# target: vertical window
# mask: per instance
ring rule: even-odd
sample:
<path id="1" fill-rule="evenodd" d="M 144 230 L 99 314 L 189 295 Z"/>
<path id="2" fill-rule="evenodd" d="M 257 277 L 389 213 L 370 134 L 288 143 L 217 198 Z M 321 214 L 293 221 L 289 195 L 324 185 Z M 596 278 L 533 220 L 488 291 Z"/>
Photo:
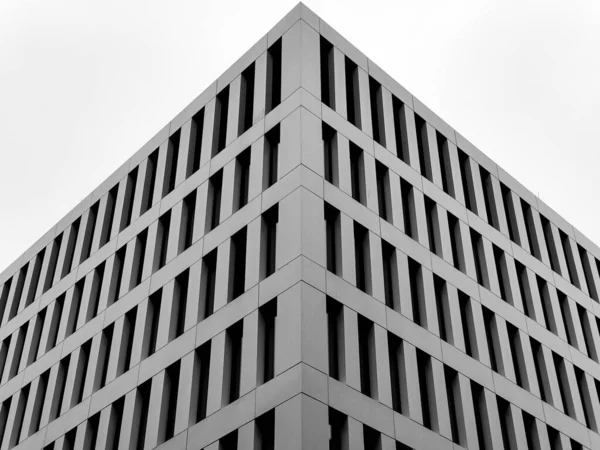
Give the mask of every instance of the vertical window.
<path id="1" fill-rule="evenodd" d="M 352 60 L 345 56 L 345 72 L 347 115 L 348 121 L 356 127 L 361 128 L 361 123 L 360 100 L 358 67 Z"/>
<path id="2" fill-rule="evenodd" d="M 199 321 L 200 321 L 210 316 L 214 311 L 215 287 L 216 279 L 217 257 L 217 249 L 215 249 L 203 257 L 201 281 L 201 299 L 203 299 L 202 307 L 198 309 L 200 314 Z"/>
<path id="3" fill-rule="evenodd" d="M 473 213 L 477 214 L 476 206 L 475 193 L 471 170 L 471 164 L 469 156 L 460 149 L 457 149 L 458 153 L 459 165 L 465 200 L 465 206 Z"/>
<path id="4" fill-rule="evenodd" d="M 122 397 L 116 401 L 112 403 L 111 408 L 110 420 L 108 428 L 107 439 L 106 441 L 109 448 L 117 449 L 119 445 L 119 441 L 120 437 L 123 414 L 125 401 L 125 397 Z"/>
<path id="5" fill-rule="evenodd" d="M 585 308 L 578 304 L 577 305 L 577 309 L 580 322 L 582 326 L 582 329 L 585 342 L 585 346 L 587 350 L 587 354 L 590 358 L 596 362 L 599 361 L 597 348 L 594 339 L 592 331 L 592 323 L 590 323 L 590 316 Z"/>
<path id="6" fill-rule="evenodd" d="M 158 161 L 158 155 L 159 149 L 155 149 L 149 156 L 147 160 L 147 165 L 146 174 L 144 182 L 144 186 L 142 202 L 141 214 L 143 214 L 147 211 L 153 206 L 154 200 L 154 192 L 155 188 L 157 171 Z"/>
<path id="7" fill-rule="evenodd" d="M 238 136 L 242 134 L 252 126 L 253 120 L 254 91 L 255 77 L 255 64 L 253 63 L 242 72 L 241 77 L 240 105 L 239 118 Z"/>
<path id="8" fill-rule="evenodd" d="M 236 178 L 235 182 L 234 205 L 234 212 L 242 208 L 248 203 L 249 197 L 250 164 L 251 159 L 250 148 L 248 148 L 238 155 L 236 159 L 236 168 L 235 172 Z"/>
<path id="9" fill-rule="evenodd" d="M 541 301 L 541 305 L 545 323 L 546 328 L 552 332 L 552 333 L 557 334 L 557 328 L 556 324 L 555 319 L 551 305 L 550 295 L 548 283 L 538 275 L 536 274 L 536 279 L 540 297 Z"/>
<path id="10" fill-rule="evenodd" d="M 36 256 L 33 264 L 30 288 L 26 295 L 26 306 L 30 305 L 34 301 L 36 294 L 41 272 L 45 250 L 46 249 L 42 249 Z M 3 309 L 7 302 L 3 301 L 0 306 L 3 315 L 4 311 Z M 5 294 L 8 295 L 8 289 Z"/>
<path id="11" fill-rule="evenodd" d="M 583 370 L 578 367 L 574 365 L 576 384 L 581 402 L 584 415 L 585 423 L 586 427 L 592 429 L 597 429 L 595 422 L 594 412 L 589 389 L 587 379 Z"/>
<path id="12" fill-rule="evenodd" d="M 525 375 L 527 371 L 525 363 L 525 359 L 519 329 L 507 321 L 506 323 L 508 336 L 509 340 L 510 352 L 513 364 L 515 375 L 517 385 L 523 388 L 529 389 L 529 385 L 524 384 L 528 381 Z"/>
<path id="13" fill-rule="evenodd" d="M 118 301 L 122 293 L 124 293 L 121 288 L 125 262 L 126 252 L 126 245 L 123 245 L 115 254 L 115 258 L 114 262 L 113 273 L 111 279 L 111 289 L 109 295 L 108 301 L 108 305 Z"/>
<path id="14" fill-rule="evenodd" d="M 322 36 L 320 38 L 320 63 L 321 85 L 321 99 L 324 104 L 333 109 L 335 102 L 335 88 L 334 65 L 334 52 L 333 45 Z"/>
<path id="15" fill-rule="evenodd" d="M 483 197 L 485 205 L 488 223 L 498 230 L 499 230 L 499 222 L 497 214 L 496 205 L 494 194 L 492 181 L 492 177 L 488 171 L 481 166 L 479 168 L 483 191 Z"/>
<path id="16" fill-rule="evenodd" d="M 365 227 L 354 221 L 354 235 L 355 257 L 356 283 L 356 287 L 366 293 L 371 293 L 370 265 L 370 255 L 369 232 Z"/>
<path id="17" fill-rule="evenodd" d="M 5 434 L 7 422 L 12 400 L 12 397 L 7 398 L 9 399 L 4 400 L 0 406 L 0 436 L 4 436 Z"/>
<path id="18" fill-rule="evenodd" d="M 67 246 L 66 250 L 64 263 L 61 274 L 61 279 L 73 270 L 74 260 L 74 254 L 81 221 L 81 218 L 78 218 L 71 226 L 71 231 L 69 235 L 69 239 L 66 244 Z"/>
<path id="19" fill-rule="evenodd" d="M 163 389 L 163 393 L 160 411 L 160 420 L 158 442 L 159 444 L 167 441 L 174 436 L 178 394 L 179 388 L 180 366 L 180 360 L 166 368 L 165 373 Z"/>
<path id="20" fill-rule="evenodd" d="M 363 425 L 363 440 L 365 449 L 376 450 L 381 450 L 381 433 L 378 431 L 364 424 Z"/>
<path id="21" fill-rule="evenodd" d="M 407 164 L 410 164 L 410 160 L 408 147 L 406 127 L 405 106 L 398 98 L 392 95 L 392 101 L 394 125 L 396 148 L 396 154 L 398 158 Z"/>
<path id="22" fill-rule="evenodd" d="M 495 314 L 485 306 L 482 306 L 485 334 L 489 353 L 489 357 L 492 370 L 498 373 L 504 372 L 503 367 L 498 332 Z"/>
<path id="23" fill-rule="evenodd" d="M 100 232 L 100 247 L 106 244 L 110 239 L 112 231 L 112 225 L 114 217 L 116 203 L 118 192 L 119 184 L 117 184 L 108 192 L 107 197 L 106 208 Z"/>
<path id="24" fill-rule="evenodd" d="M 143 450 L 145 447 L 145 440 L 148 418 L 152 383 L 152 379 L 149 379 L 137 388 L 137 390 L 132 428 L 132 439 L 130 448 L 138 450 Z"/>
<path id="25" fill-rule="evenodd" d="M 555 371 L 556 370 L 558 381 L 558 385 L 563 406 L 566 414 L 573 418 L 576 417 L 573 399 L 570 394 L 570 387 L 566 370 L 564 359 L 553 351 L 552 354 Z"/>
<path id="26" fill-rule="evenodd" d="M 508 269 L 506 265 L 506 257 L 503 251 L 498 247 L 494 244 L 492 244 L 496 270 L 500 291 L 500 295 L 503 300 L 513 304 L 512 298 L 511 294 L 510 281 L 508 277 Z"/>
<path id="27" fill-rule="evenodd" d="M 70 310 L 67 318 L 66 333 L 66 337 L 70 336 L 76 329 L 77 325 L 78 318 L 80 313 L 82 296 L 84 291 L 85 281 L 84 277 L 75 283 L 71 304 L 71 310 Z"/>
<path id="28" fill-rule="evenodd" d="M 121 231 L 128 227 L 131 224 L 134 200 L 135 190 L 136 185 L 137 181 L 138 171 L 137 167 L 128 174 L 125 191 L 121 221 L 119 231 Z"/>
<path id="29" fill-rule="evenodd" d="M 541 261 L 541 253 L 533 216 L 533 212 L 531 206 L 525 201 L 521 198 L 521 207 L 522 207 L 525 224 L 525 228 L 532 255 Z"/>
<path id="30" fill-rule="evenodd" d="M 432 177 L 431 162 L 429 153 L 427 131 L 427 124 L 425 120 L 415 113 L 415 122 L 417 142 L 418 151 L 421 175 L 430 181 L 434 178 Z"/>
<path id="31" fill-rule="evenodd" d="M 376 359 L 374 335 L 374 323 L 360 315 L 358 315 L 358 331 L 359 361 L 361 385 L 361 392 L 369 397 L 376 398 L 377 392 L 377 378 Z"/>
<path id="32" fill-rule="evenodd" d="M 453 442 L 465 447 L 466 447 L 466 440 L 465 419 L 463 411 L 460 389 L 459 376 L 457 371 L 449 367 L 444 365 L 444 375 L 446 387 L 447 400 L 450 412 L 451 437 Z"/>
<path id="33" fill-rule="evenodd" d="M 362 203 L 366 202 L 366 193 L 365 178 L 364 171 L 365 173 L 363 150 L 351 141 L 350 143 L 350 176 L 352 196 L 355 200 Z"/>
<path id="34" fill-rule="evenodd" d="M 425 209 L 429 246 L 431 252 L 441 257 L 441 253 L 442 247 L 439 226 L 438 212 L 436 203 L 428 197 L 424 196 Z"/>
<path id="35" fill-rule="evenodd" d="M 280 139 L 280 128 L 279 124 L 269 130 L 265 135 L 265 143 L 263 169 L 263 189 L 265 190 L 273 185 L 278 180 L 278 154 Z"/>
<path id="36" fill-rule="evenodd" d="M 83 396 L 86 376 L 89 364 L 89 357 L 90 359 L 92 340 L 90 339 L 82 345 L 80 352 L 80 360 L 77 366 L 77 375 L 75 378 L 75 384 L 73 388 L 72 402 L 71 407 L 77 405 L 83 400 Z"/>
<path id="37" fill-rule="evenodd" d="M 576 347 L 577 339 L 574 323 L 574 319 L 571 314 L 568 297 L 561 291 L 557 289 L 557 293 L 564 327 L 566 332 L 567 338 L 567 342 L 572 346 Z M 580 349 L 583 351 L 585 349 Z"/>
<path id="38" fill-rule="evenodd" d="M 4 284 L 0 293 L 0 317 L 4 316 L 5 309 L 8 302 L 8 298 L 10 290 L 12 283 L 12 278 L 9 278 Z"/>
<path id="39" fill-rule="evenodd" d="M 219 440 L 219 450 L 238 450 L 238 430 L 235 430 Z"/>
<path id="40" fill-rule="evenodd" d="M 400 309 L 398 267 L 397 269 L 396 251 L 395 247 L 382 239 L 382 264 L 384 283 L 384 289 L 386 306 L 397 311 L 401 310 Z"/>
<path id="41" fill-rule="evenodd" d="M 70 360 L 71 354 L 60 360 L 57 374 L 55 387 L 50 408 L 50 421 L 51 421 L 59 417 L 62 409 L 62 405 L 66 383 L 66 381 Z"/>
<path id="42" fill-rule="evenodd" d="M 230 254 L 230 275 L 229 279 L 231 280 L 230 293 L 229 301 L 234 300 L 245 292 L 245 280 L 246 258 L 247 236 L 247 227 L 244 227 L 231 237 Z"/>
<path id="43" fill-rule="evenodd" d="M 194 230 L 197 196 L 197 192 L 195 189 L 183 199 L 182 217 L 180 238 L 180 247 L 181 251 L 184 251 L 191 247 L 194 241 Z"/>
<path id="44" fill-rule="evenodd" d="M 211 231 L 219 225 L 220 221 L 221 197 L 222 191 L 223 173 L 222 169 L 210 177 L 208 189 L 209 189 L 208 196 L 206 220 L 207 218 L 207 231 Z"/>
<path id="45" fill-rule="evenodd" d="M 422 268 L 420 264 L 411 258 L 408 258 L 409 279 L 412 310 L 412 319 L 418 326 L 426 327 L 426 312 L 424 306 L 424 298 L 422 274 Z"/>
<path id="46" fill-rule="evenodd" d="M 162 299 L 162 289 L 160 289 L 149 296 L 146 320 L 143 355 L 146 357 L 151 356 L 157 350 L 156 346 Z"/>
<path id="47" fill-rule="evenodd" d="M 14 294 L 9 313 L 9 320 L 15 317 L 18 312 L 20 301 L 22 294 L 26 277 L 28 266 L 28 264 L 21 268 L 16 276 L 16 281 L 14 277 L 11 280 L 11 288 L 14 281 L 15 285 Z M 6 295 L 7 297 L 9 290 L 7 290 Z M 8 299 L 5 299 L 6 302 Z"/>
<path id="48" fill-rule="evenodd" d="M 41 417 L 47 392 L 48 382 L 49 381 L 50 369 L 48 369 L 41 375 L 39 380 L 37 393 L 35 395 L 35 402 L 32 411 L 33 414 L 30 425 L 30 434 L 36 433 L 40 428 Z M 0 428 L 0 435 L 3 435 L 3 430 L 4 429 Z"/>
<path id="49" fill-rule="evenodd" d="M 129 311 L 125 314 L 124 323 L 123 335 L 122 339 L 125 344 L 125 349 L 124 354 L 122 358 L 122 373 L 127 372 L 132 366 L 132 359 L 133 345 L 135 333 L 136 326 L 137 312 L 137 307 L 135 307 Z"/>
<path id="50" fill-rule="evenodd" d="M 99 201 L 97 201 L 90 209 L 88 213 L 88 218 L 85 231 L 84 229 L 84 238 L 82 248 L 81 261 L 79 262 L 84 262 L 90 256 L 93 237 L 95 231 L 96 225 L 96 221 L 98 213 L 99 205 Z"/>
<path id="51" fill-rule="evenodd" d="M 522 264 L 519 261 L 515 260 L 515 267 L 517 275 L 518 285 L 519 289 L 519 293 L 522 299 L 522 303 L 525 315 L 530 318 L 534 319 L 533 313 L 534 309 L 532 302 L 531 287 L 530 285 L 526 267 Z"/>
<path id="52" fill-rule="evenodd" d="M 188 298 L 189 276 L 189 269 L 187 269 L 179 274 L 175 279 L 173 302 L 171 314 L 172 314 L 172 340 L 182 335 L 185 330 L 185 321 Z"/>
<path id="53" fill-rule="evenodd" d="M 146 229 L 137 235 L 136 239 L 132 269 L 131 278 L 130 288 L 133 288 L 137 286 L 141 283 L 143 275 L 143 268 L 146 252 L 148 231 Z"/>
<path id="54" fill-rule="evenodd" d="M 12 361 L 10 367 L 9 375 L 9 379 L 14 377 L 18 373 L 21 357 L 24 349 L 24 345 L 28 327 L 29 323 L 27 322 L 22 326 L 15 332 L 16 336 L 16 343 Z"/>
<path id="55" fill-rule="evenodd" d="M 341 275 L 341 235 L 340 212 L 336 208 L 325 202 L 324 205 L 324 214 L 326 229 L 326 242 L 327 264 L 327 270 L 337 275 Z"/>
<path id="56" fill-rule="evenodd" d="M 562 445 L 561 441 L 560 434 L 557 430 L 552 427 L 548 425 L 547 426 L 548 439 L 549 441 L 551 446 L 551 450 L 562 450 Z"/>
<path id="57" fill-rule="evenodd" d="M 209 382 L 211 346 L 211 340 L 197 348 L 195 352 L 193 378 L 191 398 L 191 423 L 197 423 L 206 418 Z"/>
<path id="58" fill-rule="evenodd" d="M 274 205 L 262 214 L 261 247 L 261 280 L 269 277 L 276 270 L 276 255 L 277 233 L 277 225 L 279 216 L 278 211 L 278 205 Z"/>
<path id="59" fill-rule="evenodd" d="M 568 274 L 570 282 L 576 287 L 581 288 L 580 281 L 576 269 L 574 256 L 572 251 L 568 235 L 560 229 L 559 233 L 565 257 Z"/>
<path id="60" fill-rule="evenodd" d="M 543 349 L 540 343 L 534 339 L 530 337 L 530 341 L 533 355 L 534 359 L 534 365 L 538 384 L 542 401 L 547 402 L 548 394 L 550 388 L 549 383 L 543 350 Z"/>
<path id="61" fill-rule="evenodd" d="M 348 435 L 347 416 L 329 407 L 329 425 L 330 429 L 329 450 L 344 450 L 347 448 L 348 440 Z"/>
<path id="62" fill-rule="evenodd" d="M 53 348 L 54 348 L 57 342 L 58 330 L 60 325 L 64 303 L 65 298 L 65 294 L 63 294 L 56 299 L 53 315 L 50 319 L 49 327 L 50 325 L 47 341 L 47 346 L 46 351 L 48 351 Z M 23 340 L 25 337 L 23 334 Z"/>
<path id="63" fill-rule="evenodd" d="M 477 345 L 477 335 L 476 335 L 470 297 L 465 293 L 459 290 L 458 295 L 460 315 L 461 317 L 462 329 L 465 345 L 465 350 L 468 356 L 475 358 L 479 357 Z"/>
<path id="64" fill-rule="evenodd" d="M 523 416 L 523 420 L 527 442 L 528 449 L 533 450 L 542 450 L 540 445 L 540 441 L 537 429 L 536 421 L 535 417 L 524 411 L 522 411 Z"/>
<path id="65" fill-rule="evenodd" d="M 401 191 L 404 231 L 406 235 L 416 240 L 418 227 L 416 223 L 416 210 L 414 202 L 414 198 L 413 185 L 403 179 L 401 179 Z"/>
<path id="66" fill-rule="evenodd" d="M 29 348 L 26 366 L 28 366 L 34 362 L 37 358 L 37 355 L 39 351 L 39 345 L 40 345 L 43 326 L 48 308 L 47 307 L 40 311 L 37 316 L 37 319 L 31 319 L 35 320 L 34 325 L 34 330 L 32 334 L 32 340 Z M 0 366 L 0 375 L 2 372 Z"/>
<path id="67" fill-rule="evenodd" d="M 214 156 L 223 150 L 226 145 L 227 131 L 227 124 L 229 100 L 229 86 L 224 88 L 217 94 L 215 102 L 215 113 L 213 137 L 213 156 Z"/>
<path id="68" fill-rule="evenodd" d="M 226 399 L 226 404 L 232 403 L 238 399 L 240 394 L 241 358 L 242 348 L 243 326 L 243 321 L 240 321 L 230 327 L 226 331 L 226 349 L 225 354 L 224 377 L 223 387 L 224 391 L 224 399 Z"/>
<path id="69" fill-rule="evenodd" d="M 431 430 L 437 431 L 437 414 L 432 364 L 430 356 L 419 349 L 417 349 L 417 369 L 419 380 L 420 395 L 423 420 L 423 425 Z"/>
<path id="70" fill-rule="evenodd" d="M 97 437 L 98 437 L 98 431 L 100 416 L 99 412 L 93 416 L 88 419 L 87 423 L 84 444 L 84 450 L 95 450 Z"/>
<path id="71" fill-rule="evenodd" d="M 53 242 L 50 246 L 50 257 L 45 280 L 43 288 L 43 292 L 47 292 L 53 284 L 54 277 L 61 244 L 63 235 L 62 233 L 57 237 L 55 238 Z"/>
<path id="72" fill-rule="evenodd" d="M 266 113 L 268 113 L 281 103 L 282 79 L 282 40 L 280 37 L 267 51 L 267 78 L 266 101 Z"/>
<path id="73" fill-rule="evenodd" d="M 436 129 L 436 138 L 438 149 L 440 169 L 441 169 L 442 187 L 445 193 L 453 197 L 455 197 L 454 189 L 452 181 L 453 180 L 451 163 L 450 159 L 448 139 Z"/>
<path id="74" fill-rule="evenodd" d="M 103 261 L 94 271 L 92 282 L 92 286 L 90 290 L 90 299 L 88 305 L 88 310 L 86 316 L 86 322 L 87 322 L 96 316 L 98 312 L 100 295 L 103 282 L 105 268 L 105 264 Z"/>
<path id="75" fill-rule="evenodd" d="M 378 161 L 376 161 L 376 176 L 378 200 L 379 214 L 381 218 L 389 222 L 391 221 L 391 198 L 389 186 L 390 181 L 389 178 L 389 169 Z"/>
<path id="76" fill-rule="evenodd" d="M 336 301 L 332 297 L 327 297 L 326 302 L 326 306 L 328 326 L 328 344 L 329 366 L 329 376 L 337 380 L 341 380 L 344 368 L 344 339 L 343 308 L 342 304 Z"/>
<path id="77" fill-rule="evenodd" d="M 167 258 L 167 253 L 170 230 L 171 218 L 171 210 L 169 210 L 160 217 L 158 221 L 157 240 L 155 250 L 155 265 L 154 272 L 162 268 L 166 264 Z"/>
<path id="78" fill-rule="evenodd" d="M 102 388 L 106 385 L 110 355 L 112 347 L 113 341 L 114 328 L 114 324 L 111 324 L 102 331 L 102 335 L 101 339 L 99 355 L 98 360 L 98 366 L 101 370 L 100 379 L 96 381 L 96 385 L 94 391 Z"/>
<path id="79" fill-rule="evenodd" d="M 465 267 L 463 255 L 462 250 L 462 245 L 459 220 L 455 216 L 449 212 L 447 212 L 448 220 L 450 241 L 453 259 L 453 264 L 456 269 L 465 272 Z"/>
<path id="80" fill-rule="evenodd" d="M 483 245 L 483 239 L 481 235 L 477 232 L 472 229 L 470 230 L 471 236 L 472 248 L 474 256 L 477 281 L 479 284 L 489 289 L 489 284 L 486 276 L 487 270 Z"/>
<path id="81" fill-rule="evenodd" d="M 275 359 L 275 336 L 277 309 L 277 300 L 276 298 L 259 307 L 259 381 L 261 384 L 269 381 L 274 377 Z"/>
<path id="82" fill-rule="evenodd" d="M 188 166 L 186 172 L 186 178 L 190 176 L 197 171 L 200 167 L 202 147 L 202 143 L 204 119 L 205 110 L 203 108 L 193 116 L 191 123 L 190 140 L 188 153 Z"/>
<path id="83" fill-rule="evenodd" d="M 481 413 L 474 413 L 477 436 L 480 450 L 487 450 L 493 447 L 490 440 L 488 417 L 486 411 L 485 389 L 477 383 L 471 380 L 471 388 L 473 403 L 475 411 L 479 411 Z"/>
<path id="84" fill-rule="evenodd" d="M 371 115 L 373 134 L 373 139 L 379 144 L 385 147 L 386 146 L 385 131 L 383 116 L 383 91 L 380 83 L 370 76 L 369 77 L 370 102 L 371 104 Z"/>
<path id="85" fill-rule="evenodd" d="M 559 266 L 556 244 L 552 231 L 552 226 L 548 219 L 542 215 L 540 215 L 541 222 L 547 248 L 547 252 L 548 252 L 552 270 L 558 274 Z"/>
<path id="86" fill-rule="evenodd" d="M 436 305 L 439 326 L 440 338 L 447 342 L 452 335 L 448 297 L 446 281 L 441 278 L 437 275 L 433 273 L 434 290 Z"/>
<path id="87" fill-rule="evenodd" d="M 323 121 L 322 126 L 322 135 L 324 151 L 324 174 L 325 180 L 337 186 L 339 185 L 338 161 L 337 138 L 337 134 L 335 130 L 325 123 Z"/>
<path id="88" fill-rule="evenodd" d="M 178 163 L 179 149 L 180 143 L 181 131 L 180 129 L 171 135 L 168 141 L 167 155 L 163 188 L 163 197 L 165 196 L 174 190 L 176 183 L 177 167 Z"/>
<path id="89" fill-rule="evenodd" d="M 18 402 L 16 406 L 16 411 L 12 429 L 9 442 L 10 447 L 16 446 L 19 442 L 22 429 L 23 423 L 25 416 L 25 410 L 29 397 L 31 382 L 21 389 L 21 394 L 18 398 Z"/>
<path id="90" fill-rule="evenodd" d="M 587 289 L 591 298 L 598 302 L 599 300 L 597 288 L 594 282 L 592 267 L 590 263 L 590 258 L 586 250 L 578 244 L 577 246 L 579 255 L 582 265 L 584 276 L 584 280 L 586 284 Z"/>
<path id="91" fill-rule="evenodd" d="M 274 409 L 273 409 L 255 419 L 256 421 L 256 431 L 258 439 L 258 446 L 255 450 L 275 450 L 275 416 Z"/>
<path id="92" fill-rule="evenodd" d="M 500 427 L 505 450 L 517 450 L 517 443 L 515 439 L 515 431 L 513 421 L 511 406 L 509 402 L 502 398 L 497 396 L 497 403 L 500 422 Z"/>

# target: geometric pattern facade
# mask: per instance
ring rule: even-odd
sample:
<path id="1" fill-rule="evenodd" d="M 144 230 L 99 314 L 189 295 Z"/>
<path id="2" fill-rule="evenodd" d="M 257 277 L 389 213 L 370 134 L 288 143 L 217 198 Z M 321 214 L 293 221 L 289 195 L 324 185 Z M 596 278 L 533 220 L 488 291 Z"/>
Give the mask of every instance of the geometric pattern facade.
<path id="1" fill-rule="evenodd" d="M 445 449 L 576 450 L 600 448 L 600 249 L 410 94 L 301 3 L 227 71 L 0 275 L 0 449 L 43 449 L 344 450 Z"/>

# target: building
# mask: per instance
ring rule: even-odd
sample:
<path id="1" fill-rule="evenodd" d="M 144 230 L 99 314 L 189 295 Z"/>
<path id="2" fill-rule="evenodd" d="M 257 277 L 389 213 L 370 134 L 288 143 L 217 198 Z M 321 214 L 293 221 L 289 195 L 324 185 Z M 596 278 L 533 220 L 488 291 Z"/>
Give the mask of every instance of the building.
<path id="1" fill-rule="evenodd" d="M 304 5 L 298 5 L 224 74 L 0 275 L 0 449 L 50 449 L 363 450 L 449 449 L 575 450 L 600 448 L 600 303 L 600 249 L 399 85 Z"/>

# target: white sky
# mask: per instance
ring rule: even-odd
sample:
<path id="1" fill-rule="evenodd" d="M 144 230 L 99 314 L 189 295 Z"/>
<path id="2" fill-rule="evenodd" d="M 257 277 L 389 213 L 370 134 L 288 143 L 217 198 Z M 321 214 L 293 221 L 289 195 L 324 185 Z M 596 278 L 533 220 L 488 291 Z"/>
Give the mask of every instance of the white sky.
<path id="1" fill-rule="evenodd" d="M 11 263 L 191 101 L 263 35 L 296 4 L 296 0 L 197 1 L 63 1 L 0 0 L 0 271 Z M 600 243 L 596 196 L 599 189 L 600 55 L 600 2 L 591 0 L 537 1 L 450 1 L 306 0 L 306 4 L 442 118 L 593 240 Z"/>

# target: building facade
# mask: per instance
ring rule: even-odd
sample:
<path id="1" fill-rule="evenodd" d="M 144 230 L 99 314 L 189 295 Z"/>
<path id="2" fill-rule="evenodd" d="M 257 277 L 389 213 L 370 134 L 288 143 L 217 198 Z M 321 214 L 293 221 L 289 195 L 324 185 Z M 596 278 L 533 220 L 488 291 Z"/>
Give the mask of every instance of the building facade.
<path id="1" fill-rule="evenodd" d="M 421 103 L 301 3 L 226 72 L 0 275 L 0 450 L 14 449 L 369 450 L 445 449 L 576 450 L 600 448 L 600 274 L 600 249 Z"/>

